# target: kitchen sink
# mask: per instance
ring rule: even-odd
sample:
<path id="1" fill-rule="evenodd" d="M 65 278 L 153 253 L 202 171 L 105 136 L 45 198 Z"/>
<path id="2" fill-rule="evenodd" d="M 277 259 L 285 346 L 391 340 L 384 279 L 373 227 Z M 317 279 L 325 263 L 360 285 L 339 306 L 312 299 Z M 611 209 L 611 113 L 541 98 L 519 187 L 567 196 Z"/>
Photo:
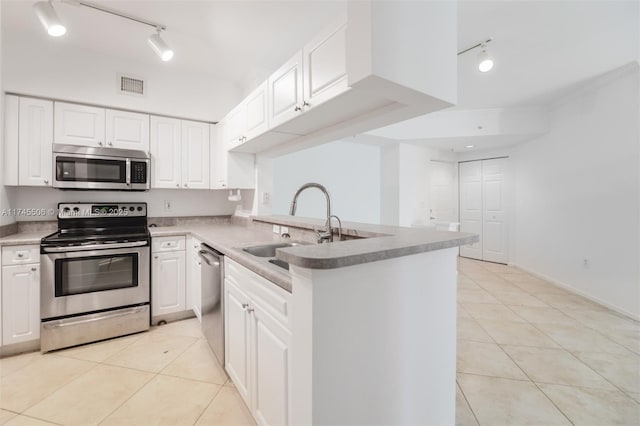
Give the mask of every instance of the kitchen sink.
<path id="1" fill-rule="evenodd" d="M 293 247 L 296 246 L 303 245 L 302 243 L 290 242 L 281 242 L 283 243 L 278 243 L 268 244 L 248 247 L 241 249 L 244 251 L 255 256 L 260 257 L 275 257 L 276 253 L 276 249 L 281 248 Z"/>
<path id="2" fill-rule="evenodd" d="M 268 262 L 287 270 L 289 270 L 289 265 L 288 263 L 278 259 L 270 259 Z"/>

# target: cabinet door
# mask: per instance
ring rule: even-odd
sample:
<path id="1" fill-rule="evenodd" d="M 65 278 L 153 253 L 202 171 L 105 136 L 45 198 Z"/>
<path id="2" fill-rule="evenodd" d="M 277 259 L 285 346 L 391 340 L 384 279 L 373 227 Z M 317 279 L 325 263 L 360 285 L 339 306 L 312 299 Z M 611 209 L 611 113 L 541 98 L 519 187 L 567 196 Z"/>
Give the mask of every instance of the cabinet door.
<path id="1" fill-rule="evenodd" d="M 52 177 L 52 150 L 53 128 L 53 105 L 51 101 L 27 98 L 20 98 L 19 105 L 18 167 L 19 171 L 19 186 L 50 186 Z"/>
<path id="2" fill-rule="evenodd" d="M 250 305 L 253 310 L 251 314 L 252 331 L 251 340 L 252 377 L 253 393 L 253 412 L 260 425 L 285 425 L 290 424 L 289 400 L 290 396 L 291 334 L 252 300 Z"/>
<path id="3" fill-rule="evenodd" d="M 200 189 L 209 189 L 209 123 L 186 121 L 182 120 L 182 180 L 183 188 Z"/>
<path id="4" fill-rule="evenodd" d="M 151 188 L 177 188 L 181 187 L 182 174 L 181 155 L 181 120 L 162 117 L 152 116 L 150 121 L 151 123 L 151 138 L 150 142 L 151 162 Z"/>
<path id="5" fill-rule="evenodd" d="M 243 102 L 231 111 L 225 118 L 225 136 L 227 148 L 228 149 L 235 147 L 243 142 L 246 129 L 246 121 L 247 117 L 246 108 L 246 104 Z"/>
<path id="6" fill-rule="evenodd" d="M 296 116 L 302 111 L 303 95 L 303 61 L 302 52 L 298 52 L 295 56 L 285 63 L 282 67 L 272 74 L 268 80 L 269 88 L 269 114 L 268 118 L 270 128 L 273 128 L 291 119 Z"/>
<path id="7" fill-rule="evenodd" d="M 105 109 L 82 105 L 59 102 L 55 102 L 54 142 L 66 144 L 90 146 L 105 146 Z"/>
<path id="8" fill-rule="evenodd" d="M 216 125 L 210 125 L 210 141 L 211 155 L 210 164 L 212 165 L 210 189 L 225 189 L 228 187 L 227 174 L 227 162 L 228 152 L 226 146 L 225 140 L 226 122 L 222 121 Z"/>
<path id="9" fill-rule="evenodd" d="M 249 315 L 246 310 L 249 303 L 249 298 L 233 284 L 232 279 L 225 279 L 225 303 L 224 307 L 225 323 L 225 355 L 226 369 L 236 388 L 249 407 L 251 404 L 249 390 L 249 377 L 250 373 L 249 354 Z"/>
<path id="10" fill-rule="evenodd" d="M 40 335 L 40 277 L 38 264 L 28 264 L 26 265 L 6 266 L 2 268 L 2 346 L 6 345 L 39 339 Z"/>
<path id="11" fill-rule="evenodd" d="M 173 251 L 171 252 L 154 253 L 152 261 L 152 316 L 162 315 L 185 310 L 185 251 Z"/>
<path id="12" fill-rule="evenodd" d="M 245 99 L 246 129 L 244 135 L 248 141 L 249 140 L 267 131 L 268 127 L 267 101 L 268 97 L 268 82 L 265 81 Z"/>
<path id="13" fill-rule="evenodd" d="M 106 109 L 106 146 L 125 149 L 141 150 L 147 152 L 149 151 L 149 115 L 137 113 Z"/>
<path id="14" fill-rule="evenodd" d="M 346 18 L 342 18 L 327 30 L 320 34 L 303 48 L 304 90 L 305 110 L 312 108 L 334 97 L 348 89 L 348 84 L 346 64 Z"/>

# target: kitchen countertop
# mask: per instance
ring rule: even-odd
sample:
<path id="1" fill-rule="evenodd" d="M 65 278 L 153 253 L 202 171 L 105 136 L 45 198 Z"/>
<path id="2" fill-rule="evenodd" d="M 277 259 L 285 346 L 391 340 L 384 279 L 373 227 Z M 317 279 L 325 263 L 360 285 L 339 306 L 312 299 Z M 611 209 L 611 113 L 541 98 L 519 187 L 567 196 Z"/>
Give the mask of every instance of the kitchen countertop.
<path id="1" fill-rule="evenodd" d="M 433 228 L 413 228 L 343 222 L 342 227 L 344 235 L 357 238 L 328 244 L 315 244 L 277 249 L 277 258 L 296 266 L 314 269 L 333 269 L 454 247 L 479 241 L 475 234 L 433 230 Z M 244 252 L 241 248 L 262 244 L 282 242 L 281 236 L 270 231 L 268 227 L 248 226 L 231 222 L 207 224 L 192 224 L 185 226 L 162 226 L 149 228 L 152 237 L 192 234 L 196 238 L 288 291 L 292 291 L 291 277 L 290 272 L 268 262 L 266 258 L 260 258 Z M 286 216 L 261 216 L 252 218 L 255 222 L 272 223 L 308 230 L 324 226 L 324 220 Z M 21 232 L 0 238 L 0 246 L 7 245 L 39 244 L 41 238 L 49 234 L 50 230 L 36 232 Z"/>

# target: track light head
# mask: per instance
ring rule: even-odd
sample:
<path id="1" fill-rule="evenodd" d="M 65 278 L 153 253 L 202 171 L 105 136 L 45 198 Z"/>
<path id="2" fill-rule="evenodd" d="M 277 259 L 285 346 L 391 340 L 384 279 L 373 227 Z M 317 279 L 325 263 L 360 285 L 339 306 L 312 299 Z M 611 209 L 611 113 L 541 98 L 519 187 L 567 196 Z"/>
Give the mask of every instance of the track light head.
<path id="1" fill-rule="evenodd" d="M 151 35 L 148 39 L 148 43 L 156 54 L 162 59 L 162 61 L 166 62 L 172 59 L 174 55 L 173 51 L 160 36 L 160 29 L 158 29 L 156 34 Z"/>
<path id="2" fill-rule="evenodd" d="M 493 58 L 489 54 L 487 51 L 486 44 L 482 44 L 482 51 L 478 55 L 478 67 L 479 71 L 484 73 L 489 71 L 493 68 L 494 64 Z"/>
<path id="3" fill-rule="evenodd" d="M 34 4 L 34 8 L 37 16 L 44 27 L 50 36 L 58 37 L 64 35 L 66 32 L 66 27 L 63 25 L 56 12 L 51 1 L 42 1 Z"/>

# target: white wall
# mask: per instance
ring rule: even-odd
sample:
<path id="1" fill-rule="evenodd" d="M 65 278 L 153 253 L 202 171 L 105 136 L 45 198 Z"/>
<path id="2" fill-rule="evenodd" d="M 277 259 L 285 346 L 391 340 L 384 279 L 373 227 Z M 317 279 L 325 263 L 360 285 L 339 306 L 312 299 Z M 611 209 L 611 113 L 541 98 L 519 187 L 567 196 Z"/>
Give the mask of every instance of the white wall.
<path id="1" fill-rule="evenodd" d="M 239 204 L 227 201 L 228 191 L 155 189 L 145 192 L 99 191 L 66 191 L 50 188 L 26 187 L 8 187 L 8 192 L 13 196 L 14 200 L 11 207 L 22 209 L 56 209 L 59 202 L 144 202 L 148 203 L 148 216 L 153 217 L 216 215 L 231 215 Z M 17 221 L 44 220 L 56 220 L 55 214 L 51 216 L 19 216 Z M 164 211 L 164 200 L 170 201 L 171 211 Z"/>
<path id="2" fill-rule="evenodd" d="M 147 64 L 115 57 L 111 57 L 63 43 L 53 43 L 48 37 L 46 46 L 38 40 L 5 37 L 3 41 L 3 91 L 89 103 L 208 121 L 220 120 L 242 98 L 239 88 L 225 81 L 217 81 L 205 73 L 178 71 L 169 63 Z M 117 89 L 117 73 L 128 73 L 145 79 L 147 94 L 143 97 L 118 94 Z"/>
<path id="3" fill-rule="evenodd" d="M 272 161 L 272 214 L 288 214 L 291 201 L 298 187 L 307 182 L 316 182 L 325 186 L 331 195 L 332 213 L 338 215 L 343 220 L 371 223 L 380 223 L 380 147 L 356 143 L 340 141 L 322 145 L 276 158 Z M 300 195 L 296 216 L 326 218 L 326 204 L 324 195 L 316 189 L 309 189 Z M 263 190 L 259 190 L 258 197 Z"/>
<path id="4" fill-rule="evenodd" d="M 0 226 L 6 225 L 15 222 L 15 218 L 12 216 L 6 216 L 1 214 L 1 210 L 10 208 L 11 204 L 6 190 L 4 186 L 4 173 L 0 172 Z M 0 91 L 0 165 L 4 165 L 4 151 L 3 147 L 4 141 L 4 92 Z M 4 62 L 2 55 L 2 35 L 0 30 L 0 87 L 2 87 L 3 79 L 2 67 Z M 0 26 L 1 24 L 1 12 L 2 8 L 0 6 Z"/>
<path id="5" fill-rule="evenodd" d="M 551 112 L 551 129 L 548 134 L 518 147 L 514 153 L 516 164 L 516 263 L 523 268 L 533 271 L 638 318 L 640 314 L 640 276 L 638 260 L 640 256 L 640 185 L 639 72 L 637 64 L 615 71 L 556 105 Z M 589 260 L 589 268 L 584 267 L 584 259 Z"/>

